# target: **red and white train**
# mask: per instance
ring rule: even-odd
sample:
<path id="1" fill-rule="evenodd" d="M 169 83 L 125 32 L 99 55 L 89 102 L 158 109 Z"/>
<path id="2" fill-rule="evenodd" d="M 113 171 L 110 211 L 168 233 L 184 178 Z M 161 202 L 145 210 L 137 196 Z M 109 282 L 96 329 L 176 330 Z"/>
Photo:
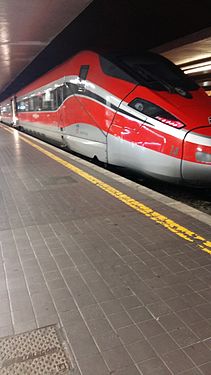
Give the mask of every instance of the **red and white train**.
<path id="1" fill-rule="evenodd" d="M 61 65 L 50 71 L 11 97 L 1 103 L 1 121 L 35 134 L 43 139 L 49 139 L 54 142 L 65 145 L 71 150 L 92 158 L 96 157 L 103 162 L 132 169 L 156 178 L 172 182 L 193 184 L 201 186 L 206 185 L 211 185 L 211 100 L 202 89 L 171 62 L 160 56 L 150 53 L 146 53 L 138 55 L 103 55 L 90 51 L 82 51 Z"/>

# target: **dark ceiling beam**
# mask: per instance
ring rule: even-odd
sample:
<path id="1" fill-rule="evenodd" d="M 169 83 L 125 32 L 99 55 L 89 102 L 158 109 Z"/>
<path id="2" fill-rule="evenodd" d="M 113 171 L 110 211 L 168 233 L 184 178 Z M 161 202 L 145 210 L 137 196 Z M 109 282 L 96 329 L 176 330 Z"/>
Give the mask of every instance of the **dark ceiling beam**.
<path id="1" fill-rule="evenodd" d="M 188 44 L 194 43 L 210 37 L 211 35 L 211 27 L 207 27 L 201 30 L 193 32 L 191 32 L 186 35 L 170 41 L 154 48 L 154 52 L 161 53 L 167 52 L 167 51 L 178 48 L 179 47 L 184 46 Z"/>
<path id="2" fill-rule="evenodd" d="M 203 73 L 192 75 L 188 75 L 191 77 L 197 82 L 201 82 L 200 83 L 202 82 L 211 80 L 211 72 L 207 72 L 209 73 Z"/>

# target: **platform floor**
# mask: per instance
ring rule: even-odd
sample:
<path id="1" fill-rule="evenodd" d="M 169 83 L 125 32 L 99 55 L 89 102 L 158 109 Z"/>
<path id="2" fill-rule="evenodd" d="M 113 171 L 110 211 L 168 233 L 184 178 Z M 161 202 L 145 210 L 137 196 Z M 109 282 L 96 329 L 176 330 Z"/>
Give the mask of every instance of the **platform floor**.
<path id="1" fill-rule="evenodd" d="M 211 232 L 208 217 L 207 224 L 197 219 L 203 216 L 195 211 L 191 217 L 183 205 L 182 212 L 176 209 L 173 201 L 148 192 L 145 188 L 137 189 L 134 183 L 125 183 L 123 178 L 113 178 L 112 173 L 100 169 L 63 152 L 5 126 L 0 126 L 0 337 L 8 336 L 57 323 L 62 327 L 68 341 L 74 362 L 73 374 L 90 375 L 211 375 Z"/>

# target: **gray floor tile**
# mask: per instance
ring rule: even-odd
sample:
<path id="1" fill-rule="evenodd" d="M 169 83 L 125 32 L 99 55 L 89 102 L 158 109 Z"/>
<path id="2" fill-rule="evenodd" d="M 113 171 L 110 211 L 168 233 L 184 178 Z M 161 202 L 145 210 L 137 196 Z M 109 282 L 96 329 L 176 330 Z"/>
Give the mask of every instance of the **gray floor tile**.
<path id="1" fill-rule="evenodd" d="M 90 334 L 90 336 L 86 336 L 72 337 L 73 336 L 68 337 L 69 339 L 75 355 L 79 360 L 79 362 L 81 358 L 92 356 L 99 353 L 99 351 L 91 336 Z"/>
<path id="2" fill-rule="evenodd" d="M 210 375 L 211 371 L 211 361 L 209 361 L 209 362 L 201 366 L 200 367 L 201 372 L 202 370 L 203 375 Z"/>
<path id="3" fill-rule="evenodd" d="M 126 206 L 103 191 L 70 172 L 22 142 L 19 145 L 23 153 L 21 160 L 17 159 L 14 148 L 10 147 L 11 135 L 0 131 L 6 152 L 2 163 L 4 149 L 0 156 L 0 205 L 4 195 L 4 206 L 1 211 L 0 224 L 0 240 L 1 244 L 0 261 L 0 337 L 6 336 L 51 324 L 60 323 L 64 330 L 73 351 L 82 375 L 109 375 L 112 371 L 117 375 L 210 375 L 211 297 L 210 286 L 211 276 L 211 258 L 185 242 Z M 202 233 L 209 233 L 208 226 L 205 232 L 200 223 L 193 218 L 190 223 L 188 218 L 161 203 L 146 196 L 92 170 L 91 173 L 153 207 L 159 212 L 165 213 Z M 67 178 L 70 173 L 74 183 Z"/>
<path id="4" fill-rule="evenodd" d="M 13 335 L 14 332 L 12 322 L 9 324 L 11 325 L 5 326 L 0 327 L 0 336 L 1 338 L 4 337 Z"/>
<path id="5" fill-rule="evenodd" d="M 115 332 L 111 331 L 110 332 L 106 332 L 105 334 L 98 335 L 94 337 L 96 342 L 98 346 L 102 352 L 108 350 L 121 346 L 122 344 L 119 337 Z"/>
<path id="6" fill-rule="evenodd" d="M 158 357 L 154 356 L 153 358 L 149 359 L 147 359 L 138 364 L 139 367 L 142 375 L 168 375 L 172 374 L 168 368 L 165 365 Z"/>
<path id="7" fill-rule="evenodd" d="M 131 358 L 123 347 L 122 345 L 111 350 L 105 351 L 102 354 L 105 361 L 110 370 L 111 371 L 115 372 L 118 369 L 131 366 L 133 364 Z"/>
<path id="8" fill-rule="evenodd" d="M 119 299 L 120 302 L 124 307 L 128 312 L 131 309 L 136 308 L 140 306 L 142 306 L 142 302 L 135 296 L 125 296 L 127 297 L 123 297 Z"/>
<path id="9" fill-rule="evenodd" d="M 199 366 L 210 361 L 211 355 L 211 350 L 204 345 L 204 343 L 196 343 L 184 349 L 185 353 L 190 357 L 195 364 Z"/>
<path id="10" fill-rule="evenodd" d="M 126 345 L 128 351 L 133 359 L 135 363 L 138 363 L 145 360 L 155 357 L 155 353 L 152 347 L 146 340 L 141 340 L 143 341 L 136 342 Z"/>
<path id="11" fill-rule="evenodd" d="M 192 330 L 194 334 L 200 338 L 200 340 L 206 340 L 206 339 L 211 337 L 211 321 L 208 321 L 202 320 L 200 321 L 190 325 L 190 329 Z"/>
<path id="12" fill-rule="evenodd" d="M 16 321 L 14 323 L 14 333 L 17 334 L 33 330 L 34 329 L 38 328 L 37 324 L 35 320 L 36 319 L 31 319 L 33 320 Z M 41 323 L 40 327 L 44 326 Z"/>
<path id="13" fill-rule="evenodd" d="M 140 330 L 139 330 L 137 326 L 133 325 L 132 325 L 118 329 L 118 334 L 122 341 L 125 345 L 128 344 L 139 341 L 144 340 L 144 337 Z"/>
<path id="14" fill-rule="evenodd" d="M 110 373 L 107 366 L 105 364 L 101 355 L 100 354 L 96 354 L 87 358 L 81 359 L 80 359 L 79 363 L 80 369 L 83 375 L 91 375 L 96 374 L 105 375 L 109 375 Z"/>
<path id="15" fill-rule="evenodd" d="M 154 319 L 153 319 L 137 324 L 140 329 L 143 335 L 147 338 L 148 338 L 161 334 L 165 332 L 161 325 Z"/>
<path id="16" fill-rule="evenodd" d="M 0 327 L 1 329 L 5 327 L 11 326 L 12 322 L 12 318 L 10 312 L 9 314 L 7 313 L 1 313 L 0 316 Z"/>
<path id="17" fill-rule="evenodd" d="M 125 367 L 121 369 L 119 369 L 115 371 L 115 375 L 140 375 L 140 373 L 136 366 L 134 364 L 133 366 Z"/>
<path id="18" fill-rule="evenodd" d="M 129 310 L 128 313 L 131 317 L 133 321 L 137 323 L 152 319 L 153 316 L 150 313 L 146 308 L 141 306 L 141 307 L 134 308 Z"/>
<path id="19" fill-rule="evenodd" d="M 194 368 L 191 369 L 183 372 L 182 371 L 181 375 L 202 375 L 202 371 L 201 373 L 200 369 Z"/>
<path id="20" fill-rule="evenodd" d="M 122 312 L 116 314 L 112 314 L 108 316 L 108 318 L 115 330 L 119 328 L 128 326 L 132 324 L 132 321 L 126 312 L 122 311 Z"/>
<path id="21" fill-rule="evenodd" d="M 181 348 L 184 347 L 188 346 L 195 343 L 199 341 L 199 337 L 192 332 L 189 328 L 185 327 L 180 327 L 170 332 L 170 335 Z"/>
<path id="22" fill-rule="evenodd" d="M 180 318 L 185 323 L 189 326 L 192 324 L 196 323 L 201 321 L 202 318 L 200 314 L 193 308 L 188 308 L 190 309 L 187 309 L 177 312 L 177 314 Z"/>
<path id="23" fill-rule="evenodd" d="M 169 332 L 173 331 L 174 330 L 178 329 L 185 326 L 185 323 L 180 319 L 179 318 L 176 314 L 172 312 L 166 315 L 161 316 L 159 319 L 159 323 Z"/>
<path id="24" fill-rule="evenodd" d="M 168 334 L 165 333 L 160 335 L 152 337 L 149 340 L 150 342 L 155 351 L 161 355 L 163 355 L 171 351 L 178 349 L 178 346 Z"/>
<path id="25" fill-rule="evenodd" d="M 118 301 L 114 299 L 115 300 L 111 300 L 106 302 L 101 303 L 101 306 L 105 314 L 108 315 L 117 313 L 121 313 L 123 310 L 123 308 L 119 301 Z"/>
<path id="26" fill-rule="evenodd" d="M 163 356 L 163 359 L 165 363 L 166 363 L 168 367 L 172 372 L 175 375 L 185 371 L 188 370 L 192 369 L 194 364 L 193 363 L 188 357 L 185 353 L 180 350 L 175 350 L 177 351 L 173 351 Z"/>

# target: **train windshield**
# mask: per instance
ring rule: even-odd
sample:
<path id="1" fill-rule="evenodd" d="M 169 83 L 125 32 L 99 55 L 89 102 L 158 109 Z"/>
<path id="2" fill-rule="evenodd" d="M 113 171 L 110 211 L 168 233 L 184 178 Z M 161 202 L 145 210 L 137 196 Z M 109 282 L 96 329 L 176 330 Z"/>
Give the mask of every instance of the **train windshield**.
<path id="1" fill-rule="evenodd" d="M 147 54 L 139 57 L 135 56 L 121 56 L 121 59 L 118 59 L 120 64 L 135 78 L 143 85 L 151 89 L 158 90 L 165 90 L 173 92 L 175 88 L 180 88 L 187 91 L 197 89 L 198 85 L 191 79 L 181 71 L 178 67 L 168 60 L 159 55 L 148 53 Z"/>

